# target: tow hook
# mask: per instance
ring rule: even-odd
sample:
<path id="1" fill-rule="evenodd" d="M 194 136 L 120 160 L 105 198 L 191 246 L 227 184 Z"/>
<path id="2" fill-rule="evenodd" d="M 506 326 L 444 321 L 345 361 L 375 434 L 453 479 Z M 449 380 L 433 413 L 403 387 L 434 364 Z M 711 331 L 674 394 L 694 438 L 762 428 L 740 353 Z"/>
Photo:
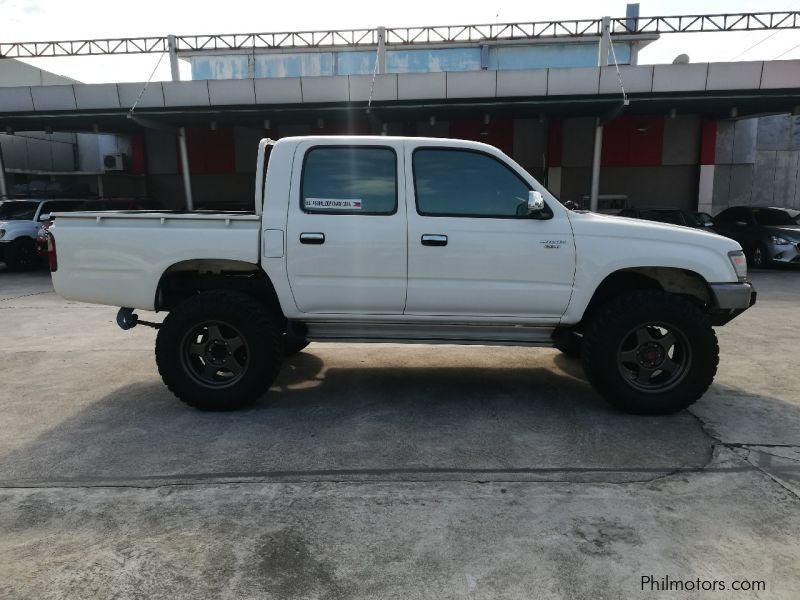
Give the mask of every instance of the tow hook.
<path id="1" fill-rule="evenodd" d="M 158 329 L 161 327 L 161 323 L 157 323 L 141 320 L 139 318 L 137 314 L 135 313 L 133 308 L 121 307 L 117 314 L 116 321 L 119 327 L 124 330 L 132 329 L 138 325 L 142 325 Z"/>

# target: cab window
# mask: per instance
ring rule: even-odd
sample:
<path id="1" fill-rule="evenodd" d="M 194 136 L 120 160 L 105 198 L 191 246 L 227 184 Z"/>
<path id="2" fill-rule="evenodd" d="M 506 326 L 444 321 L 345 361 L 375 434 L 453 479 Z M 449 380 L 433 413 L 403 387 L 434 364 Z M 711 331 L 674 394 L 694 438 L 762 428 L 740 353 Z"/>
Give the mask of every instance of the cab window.
<path id="1" fill-rule="evenodd" d="M 413 153 L 413 170 L 417 210 L 420 215 L 435 216 L 509 218 L 528 216 L 527 199 L 530 188 L 525 181 L 500 160 L 483 152 L 445 148 L 420 148 Z"/>
<path id="2" fill-rule="evenodd" d="M 381 147 L 322 146 L 310 149 L 305 156 L 301 180 L 301 210 L 310 213 L 364 215 L 393 215 L 397 209 L 397 160 L 395 152 L 391 148 Z"/>

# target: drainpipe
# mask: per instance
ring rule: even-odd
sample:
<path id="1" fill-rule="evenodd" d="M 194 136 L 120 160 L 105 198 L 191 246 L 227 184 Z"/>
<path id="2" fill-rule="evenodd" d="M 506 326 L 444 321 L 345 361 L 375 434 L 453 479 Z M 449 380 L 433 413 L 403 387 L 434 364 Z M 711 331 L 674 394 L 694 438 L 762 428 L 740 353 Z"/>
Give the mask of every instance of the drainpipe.
<path id="1" fill-rule="evenodd" d="M 190 176 L 190 171 L 185 127 L 181 127 L 178 131 L 178 137 L 180 158 L 182 169 L 182 175 L 184 187 L 186 208 L 190 211 L 194 210 Z M 168 35 L 168 44 L 172 81 L 180 81 L 179 63 L 178 62 L 176 37 L 173 35 Z"/>
<path id="2" fill-rule="evenodd" d="M 603 122 L 599 117 L 595 119 L 595 130 L 591 177 L 590 200 L 590 211 L 597 212 L 599 203 L 599 193 L 600 173 L 603 133 Z M 606 16 L 602 18 L 601 35 L 598 47 L 598 66 L 602 68 L 608 65 L 608 58 L 610 34 L 610 17 Z"/>

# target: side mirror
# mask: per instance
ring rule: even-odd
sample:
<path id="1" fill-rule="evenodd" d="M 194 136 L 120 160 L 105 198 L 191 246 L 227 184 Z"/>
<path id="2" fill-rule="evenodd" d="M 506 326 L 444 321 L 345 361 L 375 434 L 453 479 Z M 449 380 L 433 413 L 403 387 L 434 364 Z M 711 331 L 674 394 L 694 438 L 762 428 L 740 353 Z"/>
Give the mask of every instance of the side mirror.
<path id="1" fill-rule="evenodd" d="M 527 203 L 528 214 L 531 214 L 540 212 L 544 209 L 545 205 L 544 199 L 542 195 L 539 191 L 535 190 L 529 191 Z"/>
<path id="2" fill-rule="evenodd" d="M 41 222 L 43 222 L 51 220 L 51 216 L 50 213 L 44 213 L 40 215 L 38 220 Z"/>

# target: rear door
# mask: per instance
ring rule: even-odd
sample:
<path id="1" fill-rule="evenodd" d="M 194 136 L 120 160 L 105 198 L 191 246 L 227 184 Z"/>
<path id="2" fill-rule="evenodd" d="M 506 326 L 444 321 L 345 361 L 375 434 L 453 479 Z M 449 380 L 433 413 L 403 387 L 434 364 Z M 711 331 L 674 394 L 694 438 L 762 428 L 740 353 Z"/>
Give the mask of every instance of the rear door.
<path id="1" fill-rule="evenodd" d="M 404 309 L 407 279 L 407 266 L 404 161 L 401 141 L 364 141 L 357 144 L 325 143 L 317 140 L 299 144 L 295 155 L 287 227 L 287 267 L 290 286 L 298 309 L 303 313 L 401 315 Z"/>
<path id="2" fill-rule="evenodd" d="M 552 202 L 541 219 L 527 216 L 527 193 L 536 187 L 530 177 L 507 162 L 507 158 L 497 150 L 464 148 L 463 144 L 432 147 L 409 143 L 406 152 L 407 176 L 409 190 L 408 215 L 409 277 L 406 314 L 441 316 L 517 317 L 552 322 L 558 320 L 568 306 L 575 274 L 575 248 L 571 226 L 564 209 Z M 546 198 L 550 195 L 539 185 L 538 189 Z"/>

